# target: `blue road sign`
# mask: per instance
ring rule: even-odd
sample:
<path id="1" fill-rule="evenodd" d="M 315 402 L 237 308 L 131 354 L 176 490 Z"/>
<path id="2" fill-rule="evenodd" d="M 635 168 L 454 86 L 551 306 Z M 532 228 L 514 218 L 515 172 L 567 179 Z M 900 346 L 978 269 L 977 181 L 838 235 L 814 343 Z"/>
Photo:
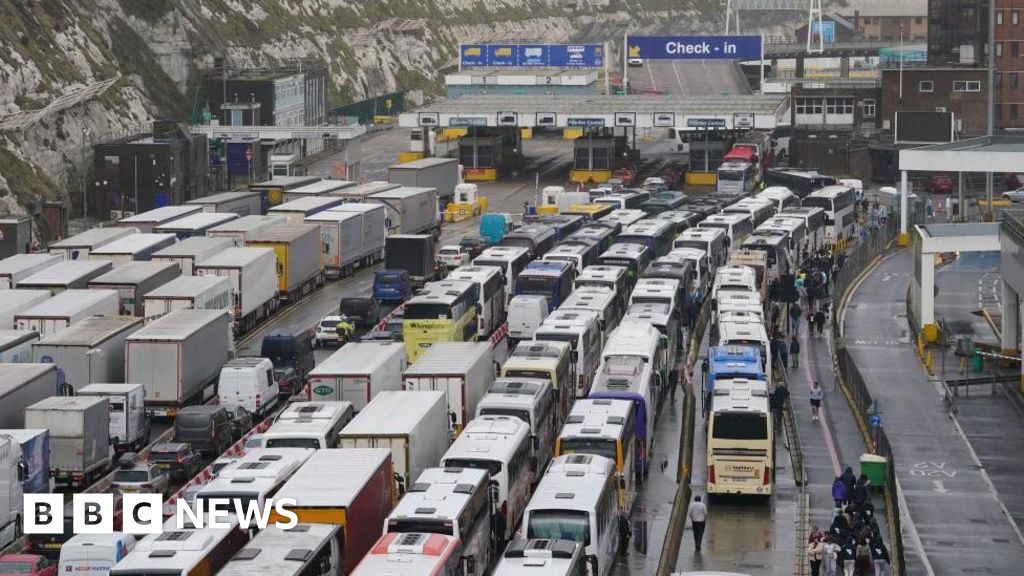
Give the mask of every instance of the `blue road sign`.
<path id="1" fill-rule="evenodd" d="M 813 21 L 811 25 L 811 29 L 812 38 L 820 35 L 824 43 L 835 43 L 835 22 L 824 20 L 819 23 L 818 21 Z"/>
<path id="2" fill-rule="evenodd" d="M 882 427 L 882 417 L 877 414 L 873 414 L 869 416 L 869 425 L 874 428 Z"/>
<path id="3" fill-rule="evenodd" d="M 632 58 L 677 60 L 682 59 L 694 59 L 698 60 L 717 59 L 744 60 L 761 59 L 761 36 L 629 36 L 627 39 L 628 57 Z"/>
<path id="4" fill-rule="evenodd" d="M 462 67 L 559 67 L 563 68 L 586 67 L 604 67 L 604 45 L 596 44 L 564 45 L 497 45 L 473 44 L 461 46 L 460 58 Z"/>

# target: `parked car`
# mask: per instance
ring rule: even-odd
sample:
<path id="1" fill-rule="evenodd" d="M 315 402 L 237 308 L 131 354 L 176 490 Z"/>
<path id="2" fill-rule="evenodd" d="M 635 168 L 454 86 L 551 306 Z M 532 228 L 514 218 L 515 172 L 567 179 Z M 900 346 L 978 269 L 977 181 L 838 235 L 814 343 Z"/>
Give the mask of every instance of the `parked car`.
<path id="1" fill-rule="evenodd" d="M 627 61 L 629 67 L 636 67 L 643 66 L 644 62 L 642 58 L 638 57 L 629 57 Z"/>
<path id="2" fill-rule="evenodd" d="M 254 414 L 241 406 L 237 406 L 232 410 L 228 411 L 231 422 L 232 432 L 232 436 L 235 441 L 240 440 L 243 435 L 253 428 L 254 422 Z"/>
<path id="3" fill-rule="evenodd" d="M 486 249 L 487 245 L 485 241 L 481 236 L 475 235 L 467 235 L 462 238 L 459 243 L 459 246 L 466 251 L 467 251 L 471 259 L 477 257 Z"/>
<path id="4" fill-rule="evenodd" d="M 437 257 L 438 261 L 446 268 L 451 269 L 459 267 L 466 264 L 470 261 L 470 254 L 459 245 L 445 245 L 438 250 Z"/>
<path id="5" fill-rule="evenodd" d="M 1019 203 L 1024 202 L 1024 188 L 1018 188 L 1018 189 L 1005 192 L 1000 195 L 1004 200 L 1008 200 L 1012 202 Z"/>
<path id="6" fill-rule="evenodd" d="M 176 416 L 174 427 L 174 441 L 187 443 L 203 455 L 215 457 L 223 452 L 233 443 L 232 436 L 232 427 L 227 408 L 217 405 L 186 406 Z"/>
<path id="7" fill-rule="evenodd" d="M 351 336 L 342 337 L 339 333 L 338 329 L 344 318 L 343 316 L 333 315 L 328 315 L 321 319 L 317 326 L 314 346 L 317 348 L 323 347 L 329 344 L 334 345 L 343 345 Z"/>
<path id="8" fill-rule="evenodd" d="M 403 336 L 403 322 L 404 318 L 401 310 L 395 310 L 388 319 L 384 327 L 380 328 L 376 328 L 367 335 L 366 339 L 371 340 L 386 340 L 398 342 L 404 341 Z"/>
<path id="9" fill-rule="evenodd" d="M 27 554 L 7 554 L 0 557 L 0 576 L 57 576 L 57 563 L 41 555 Z"/>
<path id="10" fill-rule="evenodd" d="M 341 299 L 339 306 L 339 315 L 344 315 L 349 317 L 355 324 L 357 328 L 371 328 L 379 322 L 380 318 L 380 312 L 379 303 L 373 297 L 365 296 L 359 296 L 355 297 L 345 297 Z"/>
<path id="11" fill-rule="evenodd" d="M 948 194 L 954 192 L 954 182 L 952 176 L 941 174 L 935 174 L 930 176 L 926 181 L 924 187 L 927 192 L 934 194 Z"/>
<path id="12" fill-rule="evenodd" d="M 201 469 L 202 463 L 200 454 L 184 442 L 164 442 L 154 444 L 149 451 L 148 461 L 156 464 L 167 471 L 172 479 L 179 480 L 188 480 L 197 474 Z"/>
<path id="13" fill-rule="evenodd" d="M 121 494 L 130 493 L 156 493 L 166 497 L 170 490 L 170 475 L 168 471 L 157 464 L 140 459 L 136 453 L 128 452 L 121 456 L 118 463 L 120 467 L 115 471 L 112 481 L 112 488 Z"/>
<path id="14" fill-rule="evenodd" d="M 290 366 L 274 366 L 274 375 L 277 380 L 279 389 L 279 398 L 287 399 L 301 390 L 303 383 L 294 367 Z"/>

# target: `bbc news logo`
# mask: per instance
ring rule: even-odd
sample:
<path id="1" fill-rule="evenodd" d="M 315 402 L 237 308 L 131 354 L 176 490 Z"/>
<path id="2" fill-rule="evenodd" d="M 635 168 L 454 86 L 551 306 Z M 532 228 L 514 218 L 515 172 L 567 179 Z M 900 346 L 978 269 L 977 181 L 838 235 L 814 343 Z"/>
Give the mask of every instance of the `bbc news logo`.
<path id="1" fill-rule="evenodd" d="M 213 528 L 227 529 L 233 526 L 232 515 L 242 530 L 265 529 L 273 516 L 275 526 L 282 529 L 293 528 L 298 522 L 298 516 L 290 509 L 296 505 L 294 499 L 268 500 L 262 503 L 252 499 L 225 498 L 197 499 L 193 504 L 179 498 L 175 503 L 174 519 L 176 529 Z M 114 517 L 117 512 L 113 494 L 73 494 L 72 509 L 72 528 L 74 534 L 114 534 Z M 164 532 L 163 501 L 161 494 L 124 494 L 122 498 L 122 532 L 135 535 L 158 534 Z M 25 494 L 24 499 L 23 534 L 61 534 L 65 532 L 64 517 L 64 497 L 60 494 Z"/>

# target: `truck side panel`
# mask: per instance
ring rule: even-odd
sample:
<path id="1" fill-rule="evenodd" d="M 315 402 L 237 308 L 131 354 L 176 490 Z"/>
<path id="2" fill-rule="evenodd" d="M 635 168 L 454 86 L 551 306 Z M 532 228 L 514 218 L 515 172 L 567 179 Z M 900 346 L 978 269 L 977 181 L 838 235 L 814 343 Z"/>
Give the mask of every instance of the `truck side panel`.
<path id="1" fill-rule="evenodd" d="M 350 574 L 381 535 L 381 528 L 384 524 L 395 503 L 393 466 L 389 457 L 366 483 L 347 511 L 346 516 L 347 520 L 345 530 L 344 573 Z"/>

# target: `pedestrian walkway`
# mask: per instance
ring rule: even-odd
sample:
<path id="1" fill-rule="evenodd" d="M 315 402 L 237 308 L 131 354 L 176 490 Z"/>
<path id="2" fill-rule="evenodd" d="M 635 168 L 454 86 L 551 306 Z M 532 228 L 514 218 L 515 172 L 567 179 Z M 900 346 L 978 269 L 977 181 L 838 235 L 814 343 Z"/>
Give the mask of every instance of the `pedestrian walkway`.
<path id="1" fill-rule="evenodd" d="M 818 526 L 822 532 L 827 530 L 832 520 L 834 505 L 831 495 L 832 482 L 849 465 L 859 477 L 859 457 L 867 450 L 851 409 L 841 391 L 835 378 L 827 334 L 811 336 L 806 322 L 800 322 L 801 363 L 798 368 L 790 367 L 788 374 L 790 395 L 801 440 L 804 464 L 807 477 L 807 492 L 810 498 L 809 524 Z M 880 531 L 887 546 L 892 546 L 888 541 L 888 528 L 884 500 L 880 492 L 872 491 L 871 497 Z M 819 382 L 824 390 L 823 405 L 817 421 L 812 419 L 810 400 L 811 385 L 815 381 Z"/>
<path id="2" fill-rule="evenodd" d="M 901 502 L 908 574 L 1017 574 L 1024 565 L 1024 547 L 1002 510 L 999 499 L 953 420 L 948 417 L 942 395 L 930 381 L 917 357 L 905 317 L 907 288 L 914 268 L 914 250 L 901 250 L 886 257 L 855 287 L 841 323 L 844 342 L 873 396 L 894 452 L 899 495 Z"/>

